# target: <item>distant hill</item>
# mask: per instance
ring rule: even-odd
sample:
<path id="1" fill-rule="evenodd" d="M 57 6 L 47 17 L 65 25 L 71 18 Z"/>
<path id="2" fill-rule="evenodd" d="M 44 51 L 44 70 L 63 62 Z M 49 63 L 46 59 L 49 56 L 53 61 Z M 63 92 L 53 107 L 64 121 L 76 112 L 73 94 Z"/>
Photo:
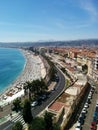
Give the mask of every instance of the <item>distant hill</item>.
<path id="1" fill-rule="evenodd" d="M 34 46 L 34 47 L 45 46 L 56 46 L 54 47 L 63 46 L 97 46 L 98 48 L 98 39 L 89 39 L 91 40 L 87 39 L 89 40 L 80 40 L 66 41 L 48 41 L 34 42 L 15 42 L 11 43 L 13 42 L 9 43 L 5 43 L 1 42 L 0 45 L 0 47 L 25 47 L 23 48 L 27 47 L 25 48 L 29 47 Z"/>

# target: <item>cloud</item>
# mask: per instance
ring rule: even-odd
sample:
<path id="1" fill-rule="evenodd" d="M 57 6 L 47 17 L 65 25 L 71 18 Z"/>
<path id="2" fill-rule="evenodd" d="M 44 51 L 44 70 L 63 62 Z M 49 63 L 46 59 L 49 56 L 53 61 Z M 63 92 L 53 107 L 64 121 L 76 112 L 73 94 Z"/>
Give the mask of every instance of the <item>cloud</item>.
<path id="1" fill-rule="evenodd" d="M 92 22 L 96 21 L 97 15 L 97 11 L 94 4 L 94 0 L 78 0 L 80 1 L 80 5 L 82 9 L 86 11 L 90 16 Z"/>

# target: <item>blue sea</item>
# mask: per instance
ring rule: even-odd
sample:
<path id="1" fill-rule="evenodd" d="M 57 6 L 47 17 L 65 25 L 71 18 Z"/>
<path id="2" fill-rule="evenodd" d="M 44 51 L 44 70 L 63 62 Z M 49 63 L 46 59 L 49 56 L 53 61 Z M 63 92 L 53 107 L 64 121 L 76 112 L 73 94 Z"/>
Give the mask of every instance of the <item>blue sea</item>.
<path id="1" fill-rule="evenodd" d="M 21 51 L 17 49 L 9 48 L 0 48 L 0 93 L 6 89 L 20 74 L 23 70 L 24 68 L 25 62 L 26 62 L 24 57 Z"/>

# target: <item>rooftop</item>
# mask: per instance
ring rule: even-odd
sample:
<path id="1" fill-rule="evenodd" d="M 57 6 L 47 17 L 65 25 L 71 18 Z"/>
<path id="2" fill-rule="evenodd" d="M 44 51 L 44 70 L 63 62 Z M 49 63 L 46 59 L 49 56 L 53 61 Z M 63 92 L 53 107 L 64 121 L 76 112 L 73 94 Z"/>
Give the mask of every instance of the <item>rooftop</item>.
<path id="1" fill-rule="evenodd" d="M 55 102 L 51 105 L 49 106 L 48 110 L 58 112 L 63 108 L 65 104 L 61 102 L 56 102 L 58 101 Z"/>
<path id="2" fill-rule="evenodd" d="M 79 94 L 80 92 L 80 88 L 76 87 L 72 87 L 74 86 L 70 87 L 65 91 L 65 93 L 75 96 Z"/>
<path id="3" fill-rule="evenodd" d="M 66 107 L 68 107 L 72 104 L 75 97 L 75 96 L 69 94 L 64 92 L 57 100 L 57 102 L 59 102 L 64 103 Z"/>

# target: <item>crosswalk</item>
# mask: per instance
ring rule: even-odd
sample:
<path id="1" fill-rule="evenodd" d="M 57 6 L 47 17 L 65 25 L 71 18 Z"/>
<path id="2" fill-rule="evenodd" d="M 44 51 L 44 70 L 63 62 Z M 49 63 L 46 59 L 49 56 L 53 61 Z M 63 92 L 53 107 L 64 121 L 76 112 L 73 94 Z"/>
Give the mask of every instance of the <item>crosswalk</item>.
<path id="1" fill-rule="evenodd" d="M 17 123 L 15 122 L 20 121 L 22 124 L 24 129 L 25 127 L 26 129 L 27 125 L 24 120 L 21 114 L 19 114 L 16 116 L 11 118 L 10 121 L 14 122 L 12 123 Z"/>

